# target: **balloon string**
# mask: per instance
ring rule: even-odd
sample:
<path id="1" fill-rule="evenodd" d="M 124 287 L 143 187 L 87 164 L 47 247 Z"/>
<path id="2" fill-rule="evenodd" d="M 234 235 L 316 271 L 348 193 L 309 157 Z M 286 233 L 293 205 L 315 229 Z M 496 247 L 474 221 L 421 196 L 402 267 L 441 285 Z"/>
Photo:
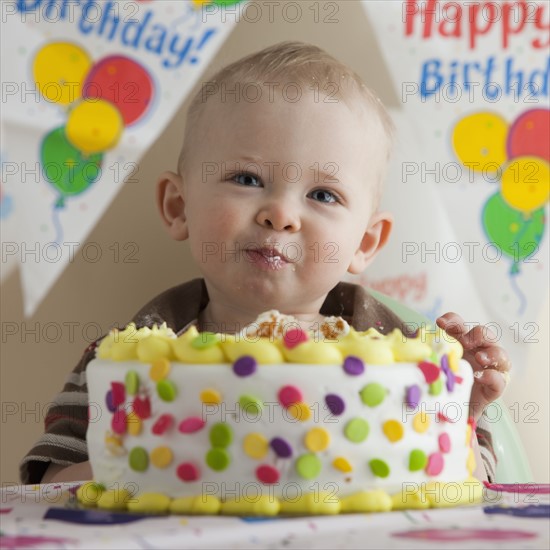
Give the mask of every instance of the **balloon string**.
<path id="1" fill-rule="evenodd" d="M 526 298 L 524 293 L 522 292 L 517 283 L 517 275 L 519 275 L 519 271 L 514 273 L 511 269 L 510 276 L 510 281 L 512 288 L 517 296 L 520 302 L 520 306 L 518 312 L 519 315 L 523 315 L 526 305 Z"/>
<path id="2" fill-rule="evenodd" d="M 52 222 L 54 226 L 56 235 L 54 243 L 61 244 L 63 236 L 63 228 L 59 218 L 60 207 L 56 202 L 52 209 Z"/>

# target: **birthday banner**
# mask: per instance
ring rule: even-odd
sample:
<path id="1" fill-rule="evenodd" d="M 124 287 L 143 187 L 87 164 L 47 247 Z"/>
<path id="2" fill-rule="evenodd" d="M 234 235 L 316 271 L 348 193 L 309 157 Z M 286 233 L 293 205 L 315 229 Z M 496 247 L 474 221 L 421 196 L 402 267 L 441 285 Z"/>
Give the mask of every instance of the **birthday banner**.
<path id="1" fill-rule="evenodd" d="M 389 249 L 361 281 L 392 295 L 433 318 L 452 308 L 470 321 L 491 322 L 501 341 L 517 344 L 540 341 L 536 321 L 548 292 L 548 202 L 550 190 L 550 77 L 549 34 L 550 4 L 546 2 L 510 1 L 428 1 L 374 2 L 363 0 L 363 6 L 375 32 L 401 103 L 395 118 L 400 131 L 385 204 L 396 213 L 396 231 Z"/>
<path id="2" fill-rule="evenodd" d="M 3 116 L 1 161 L 0 216 L 2 235 L 2 278 L 10 273 L 14 265 L 20 265 L 25 314 L 30 317 L 126 181 L 135 183 L 140 158 L 168 124 L 241 16 L 243 3 L 238 0 L 190 1 L 170 0 L 114 1 L 77 0 L 19 0 L 0 2 L 2 29 L 2 88 Z"/>

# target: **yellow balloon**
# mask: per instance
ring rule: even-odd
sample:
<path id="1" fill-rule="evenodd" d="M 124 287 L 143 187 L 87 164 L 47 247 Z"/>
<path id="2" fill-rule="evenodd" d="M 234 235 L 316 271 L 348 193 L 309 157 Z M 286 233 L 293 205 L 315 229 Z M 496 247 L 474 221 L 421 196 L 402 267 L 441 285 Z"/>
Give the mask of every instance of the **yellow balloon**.
<path id="1" fill-rule="evenodd" d="M 500 170 L 500 166 L 507 160 L 506 144 L 508 125 L 505 119 L 495 113 L 487 112 L 478 112 L 463 118 L 455 125 L 452 136 L 453 147 L 456 155 L 463 164 L 472 170 L 489 174 L 495 174 Z"/>
<path id="2" fill-rule="evenodd" d="M 34 59 L 33 68 L 34 79 L 41 93 L 47 100 L 65 105 L 70 104 L 81 97 L 83 84 L 92 64 L 92 60 L 86 52 L 76 44 L 65 42 L 57 42 L 47 44 L 39 50 Z"/>
<path id="3" fill-rule="evenodd" d="M 98 153 L 114 147 L 119 140 L 123 129 L 123 119 L 117 108 L 112 104 L 104 100 L 82 100 L 70 111 L 66 126 L 66 134 L 70 143 L 85 154 Z"/>
<path id="4" fill-rule="evenodd" d="M 536 157 L 517 157 L 509 162 L 504 169 L 501 180 L 501 193 L 505 201 L 512 207 L 525 213 L 529 213 L 534 210 L 539 208 L 547 202 L 550 196 L 550 165 L 543 159 Z"/>

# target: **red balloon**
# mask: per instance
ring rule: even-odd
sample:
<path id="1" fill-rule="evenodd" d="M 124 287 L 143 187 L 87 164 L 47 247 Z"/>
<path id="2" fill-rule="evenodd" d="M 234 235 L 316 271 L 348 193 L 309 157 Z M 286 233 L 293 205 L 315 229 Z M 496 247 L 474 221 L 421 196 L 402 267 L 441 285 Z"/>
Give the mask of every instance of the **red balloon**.
<path id="1" fill-rule="evenodd" d="M 509 132 L 507 145 L 508 157 L 510 159 L 523 156 L 535 156 L 550 162 L 550 110 L 546 109 L 535 109 L 524 112 L 516 119 L 511 126 Z"/>
<path id="2" fill-rule="evenodd" d="M 101 98 L 114 104 L 120 111 L 125 125 L 130 125 L 137 121 L 146 111 L 152 100 L 154 84 L 148 71 L 141 65 L 128 57 L 119 55 L 112 55 L 98 61 L 91 69 L 83 87 L 83 97 L 92 99 Z"/>

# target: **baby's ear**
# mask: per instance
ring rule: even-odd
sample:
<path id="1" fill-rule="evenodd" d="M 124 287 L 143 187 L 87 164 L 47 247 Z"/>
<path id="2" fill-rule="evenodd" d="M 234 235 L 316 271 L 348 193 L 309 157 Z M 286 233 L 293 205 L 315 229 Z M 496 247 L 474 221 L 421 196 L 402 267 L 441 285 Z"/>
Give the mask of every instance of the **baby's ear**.
<path id="1" fill-rule="evenodd" d="M 348 268 L 348 272 L 354 274 L 361 274 L 365 269 L 373 260 L 386 243 L 390 235 L 393 223 L 393 216 L 388 212 L 376 212 L 370 219 L 368 227 L 364 234 L 358 249 L 355 254 Z"/>
<path id="2" fill-rule="evenodd" d="M 189 236 L 185 211 L 185 203 L 182 177 L 170 171 L 162 173 L 157 182 L 156 189 L 156 196 L 157 206 L 164 224 L 168 232 L 173 239 L 180 241 L 186 240 Z"/>

